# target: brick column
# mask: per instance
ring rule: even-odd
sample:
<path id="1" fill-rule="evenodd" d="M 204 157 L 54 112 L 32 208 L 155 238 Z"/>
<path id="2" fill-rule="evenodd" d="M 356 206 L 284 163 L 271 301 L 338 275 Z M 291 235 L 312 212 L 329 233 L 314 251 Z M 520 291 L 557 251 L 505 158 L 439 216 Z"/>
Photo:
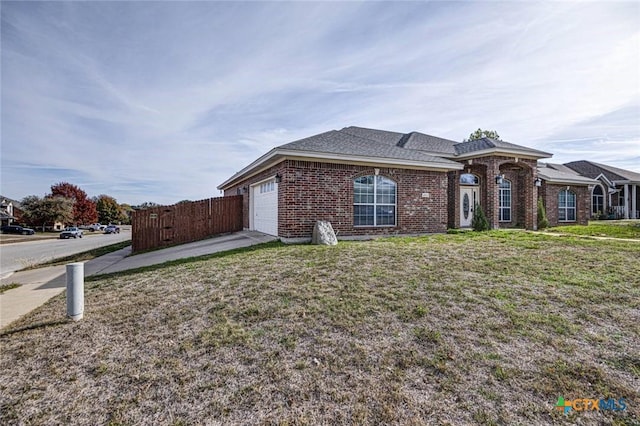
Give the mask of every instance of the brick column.
<path id="1" fill-rule="evenodd" d="M 499 229 L 499 186 L 496 182 L 496 176 L 500 174 L 499 169 L 495 161 L 493 161 L 487 172 L 487 204 L 485 210 L 485 214 L 490 224 L 492 229 Z"/>
<path id="2" fill-rule="evenodd" d="M 535 169 L 526 170 L 526 172 L 524 179 L 525 215 L 525 221 L 524 225 L 526 229 L 532 230 L 537 230 L 537 188 L 534 183 L 535 179 Z"/>

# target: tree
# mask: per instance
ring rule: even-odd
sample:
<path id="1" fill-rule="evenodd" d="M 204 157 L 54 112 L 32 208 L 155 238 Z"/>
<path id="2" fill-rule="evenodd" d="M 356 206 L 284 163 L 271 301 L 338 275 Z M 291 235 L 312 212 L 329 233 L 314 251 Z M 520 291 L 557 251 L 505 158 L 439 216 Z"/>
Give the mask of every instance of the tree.
<path id="1" fill-rule="evenodd" d="M 473 216 L 472 221 L 472 228 L 476 231 L 486 231 L 490 230 L 490 226 L 482 208 L 479 204 L 475 204 Z"/>
<path id="2" fill-rule="evenodd" d="M 154 202 L 145 202 L 137 206 L 132 207 L 137 210 L 150 208 L 159 206 L 161 205 Z"/>
<path id="3" fill-rule="evenodd" d="M 120 209 L 123 215 L 123 221 L 122 219 L 123 224 L 131 224 L 131 215 L 134 210 L 134 208 L 130 205 L 126 203 L 122 203 L 121 205 L 120 203 Z"/>
<path id="4" fill-rule="evenodd" d="M 101 223 L 115 223 L 123 221 L 123 213 L 120 206 L 114 198 L 110 196 L 102 194 L 95 199 L 95 202 L 98 215 L 98 221 Z"/>
<path id="5" fill-rule="evenodd" d="M 501 140 L 499 134 L 494 130 L 483 130 L 479 127 L 478 129 L 470 134 L 468 139 L 463 140 L 466 141 L 464 142 L 469 141 L 484 138 L 482 137 L 487 137 L 496 140 Z"/>
<path id="6" fill-rule="evenodd" d="M 549 222 L 546 215 L 546 211 L 543 202 L 542 197 L 538 197 L 537 208 L 537 226 L 538 230 L 541 230 L 546 228 L 549 227 Z"/>
<path id="7" fill-rule="evenodd" d="M 87 224 L 97 222 L 98 216 L 95 203 L 88 199 L 86 192 L 81 189 L 77 186 L 66 182 L 61 182 L 51 186 L 51 197 L 60 196 L 74 200 L 73 201 L 73 216 L 72 221 L 77 224 Z"/>
<path id="8" fill-rule="evenodd" d="M 61 222 L 67 224 L 71 222 L 73 218 L 73 200 L 58 196 L 50 196 L 42 198 L 32 195 L 24 198 L 21 202 L 24 220 L 30 225 L 35 226 L 41 226 L 44 232 L 46 226 L 55 224 L 57 222 Z"/>

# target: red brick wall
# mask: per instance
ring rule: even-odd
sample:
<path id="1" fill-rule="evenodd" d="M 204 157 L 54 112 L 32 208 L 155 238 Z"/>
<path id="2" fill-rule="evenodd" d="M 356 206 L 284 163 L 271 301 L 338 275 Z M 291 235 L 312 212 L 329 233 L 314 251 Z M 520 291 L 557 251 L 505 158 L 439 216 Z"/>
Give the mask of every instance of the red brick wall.
<path id="1" fill-rule="evenodd" d="M 379 167 L 379 174 L 395 181 L 397 185 L 396 227 L 353 227 L 353 182 L 356 177 L 375 174 L 375 167 L 289 160 L 285 161 L 225 191 L 225 195 L 236 195 L 237 188 L 248 187 L 254 183 L 279 173 L 282 178 L 278 188 L 279 219 L 278 228 L 279 237 L 288 238 L 310 238 L 315 222 L 319 220 L 329 220 L 339 236 L 423 233 L 445 232 L 447 227 L 447 174 L 443 172 L 426 171 Z M 243 193 L 245 202 L 244 215 L 245 228 L 249 226 L 249 189 Z M 422 193 L 428 193 L 429 197 L 422 197 Z"/>
<path id="2" fill-rule="evenodd" d="M 561 184 L 549 184 L 544 181 L 540 191 L 546 211 L 547 216 L 550 226 L 575 225 L 587 225 L 590 214 L 590 193 L 587 186 L 581 186 Z M 569 190 L 576 194 L 576 222 L 558 222 L 558 198 L 560 191 L 565 190 L 569 185 Z"/>

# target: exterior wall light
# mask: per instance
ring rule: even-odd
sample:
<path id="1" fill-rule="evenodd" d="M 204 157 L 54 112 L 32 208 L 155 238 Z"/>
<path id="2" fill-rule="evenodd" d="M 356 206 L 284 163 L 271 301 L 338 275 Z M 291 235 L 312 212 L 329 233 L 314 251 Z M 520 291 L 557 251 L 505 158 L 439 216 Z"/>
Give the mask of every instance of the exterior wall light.
<path id="1" fill-rule="evenodd" d="M 538 177 L 536 177 L 536 179 L 534 181 L 535 186 L 537 187 L 541 187 L 542 183 L 542 179 Z"/>
<path id="2" fill-rule="evenodd" d="M 275 177 L 275 181 L 276 183 L 280 183 L 282 179 L 281 175 L 280 174 L 276 174 Z"/>
<path id="3" fill-rule="evenodd" d="M 498 175 L 495 177 L 495 181 L 498 185 L 502 184 L 504 179 L 504 175 L 500 174 L 502 175 Z"/>

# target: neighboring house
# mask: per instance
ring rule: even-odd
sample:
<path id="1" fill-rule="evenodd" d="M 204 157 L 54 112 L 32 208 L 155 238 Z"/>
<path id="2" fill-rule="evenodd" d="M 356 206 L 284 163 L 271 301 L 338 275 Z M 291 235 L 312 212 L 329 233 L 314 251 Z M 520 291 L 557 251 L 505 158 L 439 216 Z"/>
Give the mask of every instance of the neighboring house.
<path id="1" fill-rule="evenodd" d="M 640 173 L 630 171 L 590 161 L 574 161 L 564 165 L 579 175 L 591 178 L 597 181 L 591 192 L 592 213 L 595 217 L 599 213 L 611 218 L 622 219 L 640 219 Z"/>
<path id="2" fill-rule="evenodd" d="M 331 131 L 276 147 L 219 185 L 225 196 L 244 195 L 244 227 L 280 237 L 285 241 L 301 241 L 310 239 L 315 222 L 322 219 L 331 222 L 339 237 L 388 234 L 417 234 L 443 232 L 448 228 L 471 228 L 474 206 L 481 205 L 492 228 L 516 228 L 537 229 L 537 198 L 542 196 L 551 225 L 585 224 L 592 215 L 592 193 L 599 184 L 598 178 L 582 175 L 563 165 L 537 163 L 544 158 L 550 158 L 552 154 L 507 142 L 485 138 L 463 142 L 458 142 L 414 132 L 408 134 L 355 127 L 348 127 L 338 131 Z M 622 179 L 614 178 L 611 185 L 622 185 Z"/>
<path id="3" fill-rule="evenodd" d="M 22 211 L 19 202 L 6 197 L 0 196 L 0 223 L 2 226 L 11 224 L 14 222 L 19 221 L 22 215 Z"/>

